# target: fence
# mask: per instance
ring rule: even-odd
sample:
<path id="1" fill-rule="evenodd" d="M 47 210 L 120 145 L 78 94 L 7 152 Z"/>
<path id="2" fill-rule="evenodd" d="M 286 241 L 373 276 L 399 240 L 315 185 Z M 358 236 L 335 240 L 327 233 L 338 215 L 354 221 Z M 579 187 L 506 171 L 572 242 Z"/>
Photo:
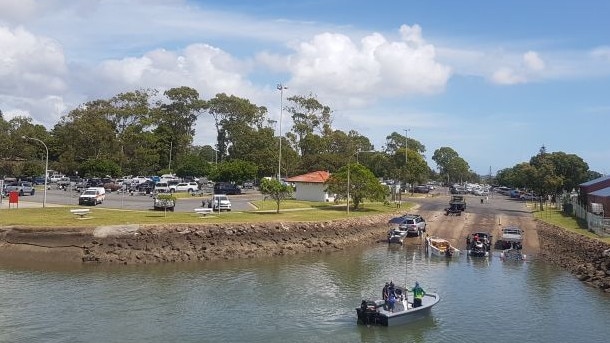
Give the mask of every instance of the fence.
<path id="1" fill-rule="evenodd" d="M 582 206 L 580 202 L 579 203 L 575 197 L 571 199 L 572 210 L 572 214 L 578 218 L 585 220 L 587 223 L 587 229 L 601 236 L 610 236 L 610 218 L 606 218 L 601 215 L 597 215 L 587 211 L 586 206 Z"/>

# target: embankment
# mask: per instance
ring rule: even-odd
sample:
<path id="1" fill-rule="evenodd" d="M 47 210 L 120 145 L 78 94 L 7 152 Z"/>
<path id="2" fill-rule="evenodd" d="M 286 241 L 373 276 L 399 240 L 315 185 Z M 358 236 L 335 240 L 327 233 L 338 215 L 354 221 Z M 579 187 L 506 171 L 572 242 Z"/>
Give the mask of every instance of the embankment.
<path id="1" fill-rule="evenodd" d="M 578 279 L 600 289 L 610 293 L 610 244 L 609 244 L 558 228 L 548 224 L 538 221 L 537 226 L 541 249 L 540 257 L 551 263 L 558 265 L 576 275 Z"/>
<path id="2" fill-rule="evenodd" d="M 61 230 L 39 230 L 15 227 L 0 229 L 0 258 L 17 259 L 134 264 L 145 263 L 180 262 L 243 258 L 341 250 L 356 244 L 373 243 L 386 236 L 387 228 L 387 221 L 394 215 L 386 214 L 367 217 L 359 217 L 333 221 L 287 223 L 219 224 L 134 225 Z"/>
<path id="3" fill-rule="evenodd" d="M 387 222 L 394 214 L 367 216 L 333 221 L 288 223 L 218 224 L 133 225 L 89 228 L 57 229 L 41 229 L 6 227 L 0 229 L 0 260 L 14 260 L 133 264 L 196 261 L 290 255 L 302 253 L 315 253 L 341 250 L 359 244 L 375 244 L 386 237 Z M 537 221 L 537 228 L 540 245 L 539 257 L 549 262 L 560 266 L 575 274 L 579 280 L 610 293 L 610 245 Z"/>

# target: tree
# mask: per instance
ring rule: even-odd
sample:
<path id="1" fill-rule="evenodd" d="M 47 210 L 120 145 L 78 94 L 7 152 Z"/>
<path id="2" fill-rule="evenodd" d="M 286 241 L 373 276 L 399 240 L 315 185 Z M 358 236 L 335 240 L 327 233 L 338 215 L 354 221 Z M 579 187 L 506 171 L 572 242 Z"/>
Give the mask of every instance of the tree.
<path id="1" fill-rule="evenodd" d="M 248 180 L 253 180 L 257 174 L 257 166 L 250 162 L 235 160 L 233 161 L 225 161 L 218 163 L 210 175 L 212 180 L 219 182 L 219 181 L 226 182 L 234 182 L 240 184 Z"/>
<path id="2" fill-rule="evenodd" d="M 300 155 L 304 155 L 304 139 L 309 135 L 317 132 L 322 136 L 329 134 L 331 130 L 332 116 L 332 111 L 329 107 L 320 103 L 312 93 L 307 96 L 292 96 L 287 99 L 289 104 L 286 108 L 286 111 L 291 114 L 293 122 L 292 132 L 294 133 L 293 147 Z"/>
<path id="3" fill-rule="evenodd" d="M 219 93 L 215 97 L 207 102 L 207 111 L 213 117 L 217 133 L 217 146 L 219 154 L 219 161 L 222 161 L 229 151 L 232 144 L 238 145 L 239 136 L 248 135 L 254 129 L 259 129 L 263 127 L 264 118 L 267 112 L 266 107 L 260 107 L 253 104 L 248 100 L 231 95 L 230 97 L 223 93 Z M 235 154 L 244 150 L 236 146 Z"/>
<path id="4" fill-rule="evenodd" d="M 349 194 L 354 210 L 357 210 L 365 198 L 371 201 L 384 201 L 388 192 L 387 188 L 383 186 L 369 169 L 358 163 L 352 163 L 347 166 L 343 167 L 336 172 L 332 174 L 326 182 L 327 192 L 336 194 L 342 198 L 348 198 L 348 177 L 349 179 Z"/>
<path id="5" fill-rule="evenodd" d="M 80 175 L 87 177 L 103 177 L 107 175 L 117 177 L 120 173 L 120 167 L 113 161 L 106 159 L 90 159 L 81 164 L 80 169 Z"/>
<path id="6" fill-rule="evenodd" d="M 283 183 L 278 180 L 273 178 L 269 179 L 266 178 L 261 181 L 259 189 L 261 193 L 269 196 L 276 201 L 276 213 L 280 214 L 280 205 L 282 200 L 289 198 L 292 194 L 292 186 Z"/>
<path id="7" fill-rule="evenodd" d="M 469 164 L 462 158 L 459 155 L 456 151 L 449 147 L 442 147 L 434 151 L 432 158 L 436 163 L 440 173 L 443 177 L 443 180 L 456 181 L 465 181 L 470 179 L 471 176 Z"/>

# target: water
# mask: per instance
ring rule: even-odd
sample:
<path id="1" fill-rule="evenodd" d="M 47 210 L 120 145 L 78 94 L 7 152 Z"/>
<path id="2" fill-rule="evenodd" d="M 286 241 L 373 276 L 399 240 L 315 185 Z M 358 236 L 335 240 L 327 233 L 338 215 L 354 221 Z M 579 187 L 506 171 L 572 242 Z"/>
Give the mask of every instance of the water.
<path id="1" fill-rule="evenodd" d="M 381 245 L 325 255 L 305 255 L 252 260 L 146 266 L 52 265 L 0 265 L 0 342 L 381 342 L 516 342 L 606 342 L 610 334 L 610 296 L 579 282 L 569 273 L 536 260 L 525 263 L 502 263 L 497 256 L 485 260 L 462 257 L 453 261 L 425 257 L 419 247 L 402 247 Z M 443 299 L 433 309 L 431 318 L 396 328 L 356 326 L 355 309 L 363 298 L 380 297 L 382 285 L 390 279 L 399 284 L 419 282 L 426 290 L 438 292 Z"/>

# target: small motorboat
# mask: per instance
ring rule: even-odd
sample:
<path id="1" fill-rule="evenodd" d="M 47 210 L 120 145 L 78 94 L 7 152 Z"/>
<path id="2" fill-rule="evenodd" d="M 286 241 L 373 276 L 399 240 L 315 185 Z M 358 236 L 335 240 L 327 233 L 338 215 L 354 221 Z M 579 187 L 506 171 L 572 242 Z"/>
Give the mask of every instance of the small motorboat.
<path id="1" fill-rule="evenodd" d="M 408 293 L 406 289 L 402 287 L 396 287 L 395 292 L 397 296 L 393 311 L 388 309 L 384 300 L 362 300 L 361 306 L 356 308 L 358 320 L 358 324 L 369 325 L 395 326 L 409 323 L 428 316 L 431 312 L 431 308 L 440 301 L 439 295 L 435 293 L 426 293 L 422 299 L 422 306 L 415 308 L 413 306 L 413 295 Z"/>
<path id="2" fill-rule="evenodd" d="M 388 243 L 396 243 L 403 244 L 404 239 L 407 237 L 408 233 L 406 230 L 393 229 L 388 232 Z"/>
<path id="3" fill-rule="evenodd" d="M 468 254 L 469 256 L 478 257 L 485 257 L 489 256 L 489 251 L 488 251 L 486 246 L 483 241 L 472 241 L 470 245 L 468 250 Z"/>
<path id="4" fill-rule="evenodd" d="M 426 237 L 426 251 L 429 256 L 450 257 L 459 256 L 460 250 L 452 246 L 447 240 L 437 237 Z"/>

